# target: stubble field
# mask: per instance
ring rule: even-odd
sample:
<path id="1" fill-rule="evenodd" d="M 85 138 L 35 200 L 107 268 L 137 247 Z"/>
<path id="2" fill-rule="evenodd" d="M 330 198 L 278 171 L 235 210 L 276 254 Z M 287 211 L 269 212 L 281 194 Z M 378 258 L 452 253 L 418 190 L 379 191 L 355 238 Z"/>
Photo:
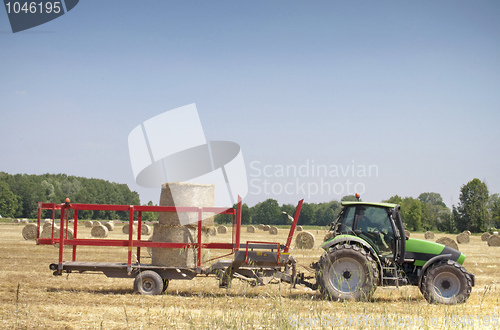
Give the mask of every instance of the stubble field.
<path id="1" fill-rule="evenodd" d="M 500 247 L 490 247 L 477 236 L 471 236 L 471 243 L 458 246 L 467 256 L 464 266 L 476 276 L 476 284 L 468 301 L 464 304 L 452 306 L 429 305 L 416 287 L 378 288 L 370 302 L 334 302 L 325 300 L 316 292 L 301 286 L 294 288 L 287 284 L 272 280 L 273 284 L 255 287 L 235 279 L 230 289 L 220 289 L 215 277 L 198 277 L 190 281 L 172 281 L 164 294 L 159 296 L 144 296 L 133 293 L 132 279 L 116 279 L 97 274 L 73 274 L 55 277 L 47 266 L 51 263 L 57 262 L 58 250 L 52 246 L 36 245 L 34 241 L 25 241 L 20 234 L 24 225 L 0 223 L 0 327 L 7 329 L 57 328 L 62 329 L 225 329 L 318 328 L 351 329 L 381 328 L 394 329 L 412 328 L 427 329 L 466 328 L 471 329 L 500 328 Z M 77 261 L 126 262 L 126 248 L 79 247 Z M 291 254 L 303 265 L 307 266 L 321 255 L 320 244 L 323 240 L 324 231 L 311 229 L 316 238 L 315 247 L 311 250 L 292 249 Z M 259 230 L 252 234 L 246 233 L 243 227 L 242 240 L 285 242 L 289 230 L 281 229 L 277 236 Z M 227 242 L 231 240 L 231 232 L 210 238 L 212 242 L 220 241 Z M 90 238 L 90 228 L 79 227 L 79 238 Z M 119 225 L 110 234 L 110 238 L 125 238 Z M 142 262 L 148 262 L 147 251 L 142 251 Z M 413 233 L 412 238 L 424 238 L 423 234 Z M 455 238 L 455 236 L 437 234 L 435 239 L 445 236 Z M 64 260 L 71 259 L 68 252 Z"/>

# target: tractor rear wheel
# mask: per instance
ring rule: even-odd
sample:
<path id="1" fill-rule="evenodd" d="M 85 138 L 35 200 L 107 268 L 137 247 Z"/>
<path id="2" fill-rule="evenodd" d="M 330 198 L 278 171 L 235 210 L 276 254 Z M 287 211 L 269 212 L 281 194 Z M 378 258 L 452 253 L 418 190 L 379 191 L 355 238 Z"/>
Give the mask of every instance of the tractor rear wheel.
<path id="1" fill-rule="evenodd" d="M 322 294 L 333 300 L 362 300 L 369 299 L 375 291 L 378 280 L 378 269 L 375 262 L 367 251 L 359 246 L 347 244 L 334 246 L 320 258 L 319 265 L 316 276 L 319 289 Z"/>
<path id="2" fill-rule="evenodd" d="M 163 280 L 159 274 L 154 271 L 148 270 L 139 273 L 136 277 L 134 283 L 134 287 L 135 291 L 141 294 L 146 295 L 158 295 L 163 292 L 164 284 Z"/>
<path id="3" fill-rule="evenodd" d="M 429 303 L 437 303 L 451 305 L 465 302 L 470 295 L 472 286 L 472 279 L 464 267 L 455 261 L 447 260 L 448 261 L 443 261 L 431 266 L 424 276 L 421 287 L 421 292 Z"/>

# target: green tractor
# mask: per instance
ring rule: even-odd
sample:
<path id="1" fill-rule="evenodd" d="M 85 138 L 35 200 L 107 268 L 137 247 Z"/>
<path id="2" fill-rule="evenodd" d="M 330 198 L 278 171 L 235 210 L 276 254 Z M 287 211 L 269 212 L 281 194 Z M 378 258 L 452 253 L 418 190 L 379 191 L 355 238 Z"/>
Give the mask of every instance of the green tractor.
<path id="1" fill-rule="evenodd" d="M 358 200 L 357 202 L 342 202 L 343 208 L 330 230 L 332 237 L 326 240 L 321 246 L 325 251 L 319 261 L 312 266 L 316 269 L 316 279 L 318 287 L 322 294 L 333 300 L 366 299 L 370 298 L 378 286 L 417 285 L 428 303 L 452 304 L 463 303 L 468 299 L 475 281 L 474 275 L 467 272 L 463 265 L 466 256 L 455 249 L 433 242 L 406 237 L 398 205 L 389 203 L 365 203 Z"/>

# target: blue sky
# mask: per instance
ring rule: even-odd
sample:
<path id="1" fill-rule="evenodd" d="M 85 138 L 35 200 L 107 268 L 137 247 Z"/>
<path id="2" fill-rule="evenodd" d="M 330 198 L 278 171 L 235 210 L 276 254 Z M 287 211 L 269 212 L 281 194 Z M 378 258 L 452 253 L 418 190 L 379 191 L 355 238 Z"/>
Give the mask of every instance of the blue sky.
<path id="1" fill-rule="evenodd" d="M 246 200 L 251 205 L 268 198 L 275 198 L 281 203 L 294 203 L 305 196 L 307 203 L 339 199 L 343 196 L 325 188 L 348 191 L 349 183 L 363 190 L 363 200 L 378 201 L 394 195 L 417 197 L 422 192 L 439 192 L 449 206 L 457 204 L 460 186 L 475 178 L 485 180 L 491 193 L 500 192 L 500 158 L 498 144 L 500 140 L 500 3 L 496 1 L 386 1 L 382 2 L 362 1 L 114 1 L 82 1 L 70 12 L 46 24 L 15 34 L 11 32 L 5 9 L 0 9 L 0 172 L 34 174 L 57 173 L 98 178 L 126 184 L 140 193 L 142 202 L 158 202 L 159 190 L 143 188 L 135 184 L 128 153 L 127 138 L 131 130 L 144 121 L 165 111 L 195 102 L 208 140 L 226 140 L 240 143 L 245 160 L 250 187 Z M 344 169 L 355 165 L 356 173 L 337 176 L 311 175 L 312 164 Z M 310 172 L 305 176 L 281 175 L 275 171 L 287 166 L 291 168 L 308 167 Z M 377 168 L 370 176 L 359 176 L 358 170 L 369 166 Z M 264 167 L 274 173 L 268 177 L 262 174 Z M 265 193 L 265 179 L 273 189 Z"/>

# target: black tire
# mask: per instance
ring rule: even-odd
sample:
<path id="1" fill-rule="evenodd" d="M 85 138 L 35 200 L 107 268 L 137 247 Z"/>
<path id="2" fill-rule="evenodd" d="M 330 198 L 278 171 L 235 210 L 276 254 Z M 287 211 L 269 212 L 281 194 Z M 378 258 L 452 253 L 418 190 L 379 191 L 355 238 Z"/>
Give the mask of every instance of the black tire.
<path id="1" fill-rule="evenodd" d="M 332 248 L 319 259 L 319 266 L 316 276 L 318 287 L 321 293 L 331 300 L 365 300 L 370 298 L 375 291 L 378 281 L 378 269 L 376 263 L 367 251 L 359 246 L 347 244 L 337 245 Z"/>
<path id="2" fill-rule="evenodd" d="M 464 267 L 455 261 L 449 260 L 445 261 L 439 262 L 430 267 L 424 276 L 421 286 L 421 291 L 425 298 L 430 303 L 436 303 L 450 305 L 463 303 L 469 298 L 472 288 L 472 279 Z"/>
<path id="3" fill-rule="evenodd" d="M 164 285 L 163 280 L 159 274 L 151 270 L 147 270 L 139 273 L 136 277 L 134 283 L 134 290 L 139 293 L 145 295 L 160 295 L 163 291 Z"/>

